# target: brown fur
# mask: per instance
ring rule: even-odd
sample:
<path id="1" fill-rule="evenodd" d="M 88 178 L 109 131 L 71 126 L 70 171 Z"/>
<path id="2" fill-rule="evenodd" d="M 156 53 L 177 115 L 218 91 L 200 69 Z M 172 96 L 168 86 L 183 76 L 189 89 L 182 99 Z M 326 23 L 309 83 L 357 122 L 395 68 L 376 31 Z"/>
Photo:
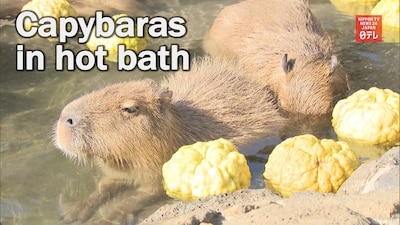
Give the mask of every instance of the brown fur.
<path id="1" fill-rule="evenodd" d="M 104 193 L 117 193 L 121 186 L 140 185 L 146 188 L 140 189 L 143 193 L 130 202 L 126 200 L 129 205 L 125 210 L 134 210 L 135 206 L 140 207 L 143 201 L 150 196 L 161 192 L 161 167 L 179 147 L 199 141 L 207 141 L 223 137 L 230 140 L 236 145 L 245 144 L 255 139 L 274 133 L 284 125 L 286 120 L 280 116 L 272 94 L 260 85 L 250 81 L 240 74 L 241 68 L 231 65 L 228 61 L 220 62 L 207 58 L 194 63 L 190 72 L 178 72 L 162 81 L 160 85 L 150 80 L 139 80 L 111 85 L 82 97 L 68 104 L 61 113 L 56 129 L 55 144 L 69 157 L 84 160 L 91 158 L 100 159 L 105 175 L 97 191 L 77 206 L 64 210 L 64 219 L 68 222 L 76 220 L 86 220 L 107 198 Z M 153 187 L 150 193 L 144 194 L 148 187 Z M 139 201 L 138 197 L 144 197 Z"/>
<path id="2" fill-rule="evenodd" d="M 298 0 L 281 1 L 277 0 L 248 0 L 224 8 L 216 18 L 205 39 L 204 47 L 206 51 L 215 56 L 233 57 L 239 60 L 245 65 L 249 75 L 258 83 L 269 86 L 276 94 L 283 109 L 289 112 L 310 115 L 329 113 L 337 101 L 345 96 L 348 90 L 347 74 L 332 53 L 330 46 L 329 38 L 318 21 L 313 15 L 304 1 Z M 288 56 L 286 65 L 287 73 L 283 70 L 282 61 L 284 54 Z"/>

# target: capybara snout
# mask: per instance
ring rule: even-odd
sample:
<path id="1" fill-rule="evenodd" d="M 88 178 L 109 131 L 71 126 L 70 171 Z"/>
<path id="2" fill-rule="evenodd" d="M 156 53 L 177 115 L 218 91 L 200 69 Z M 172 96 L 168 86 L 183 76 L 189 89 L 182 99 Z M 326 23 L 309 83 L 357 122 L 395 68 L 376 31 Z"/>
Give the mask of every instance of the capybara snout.
<path id="1" fill-rule="evenodd" d="M 144 144 L 143 140 L 153 141 L 147 137 L 155 134 L 156 127 L 161 126 L 169 121 L 162 119 L 169 114 L 167 105 L 170 100 L 170 91 L 158 87 L 155 82 L 147 80 L 142 81 L 127 82 L 111 85 L 103 89 L 93 92 L 78 99 L 65 106 L 58 120 L 56 131 L 56 145 L 68 155 L 74 156 L 79 155 L 89 156 L 94 155 L 106 161 L 110 160 L 119 164 L 124 165 L 127 161 L 134 162 L 140 162 L 141 154 L 145 154 L 145 150 L 139 150 Z"/>
<path id="2" fill-rule="evenodd" d="M 74 110 L 72 111 L 67 108 L 63 110 L 59 118 L 58 124 L 59 122 L 60 124 L 60 126 L 65 126 L 71 128 L 72 128 L 78 125 L 79 124 L 81 119 L 77 112 Z"/>

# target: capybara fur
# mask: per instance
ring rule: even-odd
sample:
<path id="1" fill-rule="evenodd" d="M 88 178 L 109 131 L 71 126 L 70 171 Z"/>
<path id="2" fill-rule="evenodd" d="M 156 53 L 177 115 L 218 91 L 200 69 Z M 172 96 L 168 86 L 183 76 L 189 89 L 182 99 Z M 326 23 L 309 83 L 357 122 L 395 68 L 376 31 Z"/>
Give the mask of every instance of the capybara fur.
<path id="1" fill-rule="evenodd" d="M 331 52 L 330 39 L 315 16 L 311 12 L 306 2 L 301 0 L 289 0 L 285 1 L 275 0 L 248 0 L 224 8 L 217 16 L 205 38 L 204 45 L 205 51 L 215 56 L 224 57 L 234 57 L 245 65 L 247 71 L 246 75 L 250 75 L 256 82 L 268 86 L 276 95 L 282 108 L 291 114 L 317 115 L 330 113 L 337 101 L 346 96 L 349 88 L 346 73 L 335 55 Z"/>
<path id="2" fill-rule="evenodd" d="M 78 204 L 64 210 L 64 221 L 69 222 L 77 220 L 85 221 L 94 213 L 96 209 L 114 193 L 118 192 L 121 186 L 134 186 L 140 188 L 140 194 L 118 206 L 119 211 L 125 210 L 127 214 L 140 207 L 149 196 L 162 193 L 161 170 L 162 166 L 180 146 L 197 142 L 225 138 L 240 146 L 256 139 L 277 133 L 280 128 L 286 124 L 286 119 L 281 116 L 274 96 L 269 90 L 240 74 L 243 69 L 227 61 L 218 61 L 207 57 L 203 59 L 195 61 L 189 72 L 180 71 L 167 77 L 159 84 L 151 80 L 138 80 L 111 85 L 83 96 L 67 105 L 62 111 L 55 129 L 55 143 L 68 157 L 83 161 L 94 158 L 101 164 L 105 177 L 101 180 L 97 191 Z"/>

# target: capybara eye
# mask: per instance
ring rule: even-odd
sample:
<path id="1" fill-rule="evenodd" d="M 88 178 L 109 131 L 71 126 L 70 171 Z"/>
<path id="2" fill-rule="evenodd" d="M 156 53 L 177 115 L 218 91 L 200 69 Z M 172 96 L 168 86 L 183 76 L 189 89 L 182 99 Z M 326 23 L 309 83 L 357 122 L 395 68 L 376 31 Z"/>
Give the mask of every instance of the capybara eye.
<path id="1" fill-rule="evenodd" d="M 136 114 L 139 110 L 138 102 L 135 100 L 128 100 L 124 102 L 120 105 L 122 111 L 130 114 Z"/>
<path id="2" fill-rule="evenodd" d="M 132 106 L 134 107 L 128 107 L 122 108 L 122 111 L 132 114 L 137 113 L 139 109 L 137 106 Z"/>

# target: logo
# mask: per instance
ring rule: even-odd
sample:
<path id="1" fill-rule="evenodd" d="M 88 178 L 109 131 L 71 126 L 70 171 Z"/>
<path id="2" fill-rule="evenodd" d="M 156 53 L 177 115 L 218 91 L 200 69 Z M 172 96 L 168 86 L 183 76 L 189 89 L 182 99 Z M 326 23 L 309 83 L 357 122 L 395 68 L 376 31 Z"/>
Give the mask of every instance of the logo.
<path id="1" fill-rule="evenodd" d="M 382 42 L 382 16 L 380 15 L 356 15 L 356 42 Z"/>

